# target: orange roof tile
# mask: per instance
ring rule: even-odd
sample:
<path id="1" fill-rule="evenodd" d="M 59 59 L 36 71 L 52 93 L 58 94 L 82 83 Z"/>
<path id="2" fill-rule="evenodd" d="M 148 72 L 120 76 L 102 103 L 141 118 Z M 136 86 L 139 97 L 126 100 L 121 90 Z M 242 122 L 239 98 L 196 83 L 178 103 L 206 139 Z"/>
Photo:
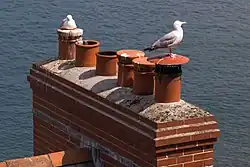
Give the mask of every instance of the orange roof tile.
<path id="1" fill-rule="evenodd" d="M 6 162 L 1 162 L 0 165 L 0 167 L 7 167 L 7 166 Z"/>
<path id="2" fill-rule="evenodd" d="M 56 167 L 70 164 L 74 164 L 81 163 L 88 160 L 88 150 L 86 149 L 83 149 L 79 150 L 72 150 L 65 152 L 65 151 L 53 153 L 50 153 L 49 156 L 51 160 L 53 165 Z"/>
<path id="3" fill-rule="evenodd" d="M 0 167 L 61 167 L 65 165 L 71 165 L 83 163 L 88 161 L 89 160 L 88 151 L 87 149 L 79 149 L 77 150 L 73 150 L 57 152 L 37 156 L 21 158 L 12 160 L 6 160 L 5 162 L 1 162 L 0 165 Z"/>
<path id="4" fill-rule="evenodd" d="M 48 155 L 39 155 L 41 156 L 37 156 L 31 157 L 23 158 L 12 160 L 8 160 L 6 161 L 7 165 L 7 167 L 35 167 L 33 166 L 42 167 L 53 167 L 49 158 Z"/>

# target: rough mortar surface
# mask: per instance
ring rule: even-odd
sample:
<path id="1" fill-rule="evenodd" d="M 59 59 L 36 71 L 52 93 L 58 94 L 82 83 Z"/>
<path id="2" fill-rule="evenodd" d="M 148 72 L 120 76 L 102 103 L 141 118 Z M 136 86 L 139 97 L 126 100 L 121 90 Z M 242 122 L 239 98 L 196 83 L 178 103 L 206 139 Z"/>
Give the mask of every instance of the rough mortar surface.
<path id="1" fill-rule="evenodd" d="M 145 96 L 134 95 L 131 88 L 117 87 L 116 83 L 117 79 L 117 76 L 96 76 L 94 67 L 74 67 L 74 61 L 70 60 L 56 60 L 43 65 L 41 66 L 46 69 L 50 72 L 55 74 L 80 86 L 95 93 L 100 96 L 109 100 L 115 103 L 123 106 L 153 121 L 158 122 L 168 122 L 176 120 L 182 120 L 190 118 L 208 116 L 210 115 L 210 113 L 198 107 L 183 100 L 179 102 L 173 103 L 155 103 L 153 95 L 149 95 Z"/>

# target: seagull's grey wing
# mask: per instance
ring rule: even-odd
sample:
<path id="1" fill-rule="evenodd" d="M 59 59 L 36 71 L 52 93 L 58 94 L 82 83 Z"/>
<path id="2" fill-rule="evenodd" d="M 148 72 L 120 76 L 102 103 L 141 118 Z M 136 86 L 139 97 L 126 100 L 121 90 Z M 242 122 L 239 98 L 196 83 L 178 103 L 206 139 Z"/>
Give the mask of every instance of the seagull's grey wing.
<path id="1" fill-rule="evenodd" d="M 171 32 L 165 35 L 156 41 L 153 45 L 153 47 L 159 48 L 163 48 L 167 47 L 166 48 L 174 42 L 176 38 L 175 32 L 173 31 L 171 31 Z"/>
<path id="2" fill-rule="evenodd" d="M 159 39 L 161 41 L 159 42 L 170 41 L 176 38 L 176 36 L 175 31 L 172 31 L 170 32 Z"/>
<path id="3" fill-rule="evenodd" d="M 65 18 L 61 21 L 61 25 L 59 26 L 63 26 L 64 24 L 67 20 L 67 18 Z"/>

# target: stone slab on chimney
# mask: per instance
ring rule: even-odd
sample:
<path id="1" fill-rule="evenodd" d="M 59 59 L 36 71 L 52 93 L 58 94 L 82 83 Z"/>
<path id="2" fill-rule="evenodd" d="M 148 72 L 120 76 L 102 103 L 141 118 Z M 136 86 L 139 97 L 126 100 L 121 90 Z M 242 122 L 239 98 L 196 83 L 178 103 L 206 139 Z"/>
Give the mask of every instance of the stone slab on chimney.
<path id="1" fill-rule="evenodd" d="M 95 76 L 95 68 L 79 67 L 74 67 L 74 61 L 70 60 L 59 60 L 53 59 L 44 62 L 33 64 L 28 77 L 33 93 L 34 145 L 34 154 L 37 155 L 58 151 L 77 148 L 88 148 L 92 154 L 92 159 L 96 166 L 122 166 L 155 167 L 165 166 L 174 167 L 192 167 L 209 166 L 213 165 L 214 157 L 214 145 L 219 137 L 220 131 L 217 126 L 217 122 L 212 114 L 198 107 L 183 100 L 177 103 L 155 103 L 153 95 L 144 96 L 134 95 L 131 88 L 117 87 L 117 76 Z"/>

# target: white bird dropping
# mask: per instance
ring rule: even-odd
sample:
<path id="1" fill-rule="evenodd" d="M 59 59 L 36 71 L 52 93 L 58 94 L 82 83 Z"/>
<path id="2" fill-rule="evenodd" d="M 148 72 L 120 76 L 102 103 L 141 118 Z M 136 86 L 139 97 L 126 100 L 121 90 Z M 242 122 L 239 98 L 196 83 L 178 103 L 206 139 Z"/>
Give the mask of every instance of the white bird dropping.
<path id="1" fill-rule="evenodd" d="M 73 19 L 72 15 L 66 15 L 68 16 L 64 19 L 63 20 L 61 24 L 61 29 L 65 29 L 70 30 L 78 28 L 77 27 L 77 26 L 74 19 Z"/>
<path id="2" fill-rule="evenodd" d="M 168 48 L 169 50 L 169 55 L 172 57 L 174 57 L 174 54 L 172 54 L 172 48 L 176 48 L 181 42 L 183 38 L 183 32 L 182 25 L 186 23 L 181 21 L 177 20 L 173 23 L 173 30 L 167 34 L 163 36 L 159 39 L 154 42 L 151 46 L 143 50 L 146 51 L 151 51 L 159 49 Z"/>

